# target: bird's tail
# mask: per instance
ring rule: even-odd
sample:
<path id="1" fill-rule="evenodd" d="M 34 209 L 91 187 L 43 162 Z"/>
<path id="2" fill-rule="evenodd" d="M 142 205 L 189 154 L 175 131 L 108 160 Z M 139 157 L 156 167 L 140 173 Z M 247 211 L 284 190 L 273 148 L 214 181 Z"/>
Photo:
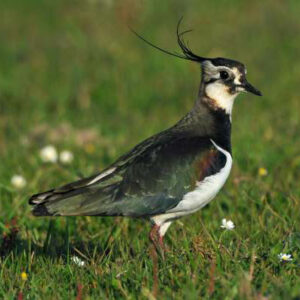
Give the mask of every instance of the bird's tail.
<path id="1" fill-rule="evenodd" d="M 84 189 L 71 190 L 67 192 L 58 192 L 54 189 L 49 191 L 37 194 L 32 196 L 29 201 L 29 204 L 34 206 L 32 212 L 34 216 L 48 216 L 59 215 L 63 216 L 78 215 L 86 215 L 90 214 L 93 210 L 88 210 L 85 203 L 86 201 L 86 193 Z"/>
<path id="2" fill-rule="evenodd" d="M 83 179 L 55 189 L 33 195 L 29 200 L 29 204 L 34 206 L 32 212 L 34 216 L 73 216 L 112 215 L 113 200 L 118 184 L 118 179 L 112 176 L 111 178 L 105 178 L 105 180 L 96 181 L 94 177 Z"/>
<path id="3" fill-rule="evenodd" d="M 50 216 L 54 214 L 50 213 L 45 205 L 47 197 L 50 197 L 52 194 L 54 190 L 49 190 L 49 191 L 41 193 L 36 194 L 32 196 L 31 197 L 29 200 L 29 204 L 34 206 L 33 210 L 32 212 L 34 216 Z"/>

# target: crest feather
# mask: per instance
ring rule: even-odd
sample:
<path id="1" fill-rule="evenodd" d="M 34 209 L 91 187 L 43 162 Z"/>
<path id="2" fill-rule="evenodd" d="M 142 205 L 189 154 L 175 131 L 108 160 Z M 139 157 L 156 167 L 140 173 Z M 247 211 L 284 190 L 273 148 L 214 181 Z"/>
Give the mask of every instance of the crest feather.
<path id="1" fill-rule="evenodd" d="M 136 32 L 136 31 L 129 27 L 132 32 L 139 38 L 146 43 L 152 47 L 169 55 L 177 57 L 183 59 L 198 62 L 202 62 L 210 59 L 203 57 L 199 56 L 193 53 L 186 42 L 184 40 L 183 36 L 187 33 L 191 32 L 193 30 L 188 30 L 180 32 L 180 26 L 183 18 L 182 16 L 178 22 L 176 32 L 177 36 L 177 40 L 178 44 L 180 47 L 183 54 L 183 55 L 173 52 L 164 49 L 160 47 L 155 45 L 147 40 L 142 36 Z"/>

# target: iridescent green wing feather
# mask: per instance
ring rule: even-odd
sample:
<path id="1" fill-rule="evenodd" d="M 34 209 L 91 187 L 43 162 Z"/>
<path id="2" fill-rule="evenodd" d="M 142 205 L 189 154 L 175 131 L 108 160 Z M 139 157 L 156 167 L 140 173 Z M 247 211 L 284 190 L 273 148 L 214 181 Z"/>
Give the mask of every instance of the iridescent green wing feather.
<path id="1" fill-rule="evenodd" d="M 184 195 L 195 187 L 196 182 L 211 174 L 216 173 L 224 162 L 221 154 L 213 146 L 208 138 L 190 137 L 182 137 L 165 132 L 151 138 L 138 145 L 130 152 L 119 159 L 102 173 L 93 176 L 38 195 L 33 196 L 32 204 L 36 205 L 34 212 L 37 215 L 120 215 L 141 217 L 163 213 L 167 210 L 177 205 Z"/>

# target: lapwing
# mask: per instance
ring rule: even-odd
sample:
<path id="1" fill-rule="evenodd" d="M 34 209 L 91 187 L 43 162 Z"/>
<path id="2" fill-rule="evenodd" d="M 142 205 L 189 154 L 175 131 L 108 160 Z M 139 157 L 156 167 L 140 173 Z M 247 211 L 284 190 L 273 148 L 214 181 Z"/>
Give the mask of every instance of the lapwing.
<path id="1" fill-rule="evenodd" d="M 122 156 L 101 172 L 86 178 L 32 196 L 28 202 L 33 206 L 33 215 L 38 216 L 120 216 L 149 219 L 153 225 L 150 234 L 150 239 L 156 247 L 164 248 L 163 238 L 168 228 L 174 220 L 193 213 L 201 209 L 213 199 L 224 185 L 230 173 L 232 165 L 231 126 L 231 117 L 234 100 L 239 93 L 246 92 L 261 96 L 261 92 L 250 84 L 246 78 L 246 69 L 244 64 L 235 60 L 223 58 L 209 58 L 196 55 L 187 45 L 182 35 L 189 31 L 179 32 L 180 21 L 177 27 L 177 40 L 183 54 L 174 53 L 161 48 L 151 43 L 135 32 L 136 35 L 150 45 L 168 54 L 187 60 L 199 63 L 202 68 L 202 76 L 198 96 L 192 109 L 180 120 L 173 126 L 141 142 L 130 151 Z"/>

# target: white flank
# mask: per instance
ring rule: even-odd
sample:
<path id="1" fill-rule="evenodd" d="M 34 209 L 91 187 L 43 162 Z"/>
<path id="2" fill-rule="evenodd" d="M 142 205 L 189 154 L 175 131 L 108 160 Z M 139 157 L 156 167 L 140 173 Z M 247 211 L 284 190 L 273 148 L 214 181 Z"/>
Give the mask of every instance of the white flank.
<path id="1" fill-rule="evenodd" d="M 188 193 L 183 197 L 182 201 L 179 202 L 177 206 L 171 209 L 164 214 L 152 217 L 152 219 L 157 225 L 161 226 L 167 221 L 171 219 L 181 217 L 192 213 L 202 208 L 212 200 L 223 186 L 229 176 L 232 165 L 232 158 L 229 152 L 225 150 L 220 147 L 211 139 L 211 141 L 216 148 L 226 156 L 226 162 L 224 167 L 217 173 L 213 175 L 206 177 L 202 182 L 197 182 L 195 190 Z"/>
<path id="2" fill-rule="evenodd" d="M 101 173 L 96 177 L 89 182 L 88 185 L 90 185 L 109 175 L 115 171 L 116 170 L 115 166 L 114 168 L 109 169 L 106 171 Z"/>

